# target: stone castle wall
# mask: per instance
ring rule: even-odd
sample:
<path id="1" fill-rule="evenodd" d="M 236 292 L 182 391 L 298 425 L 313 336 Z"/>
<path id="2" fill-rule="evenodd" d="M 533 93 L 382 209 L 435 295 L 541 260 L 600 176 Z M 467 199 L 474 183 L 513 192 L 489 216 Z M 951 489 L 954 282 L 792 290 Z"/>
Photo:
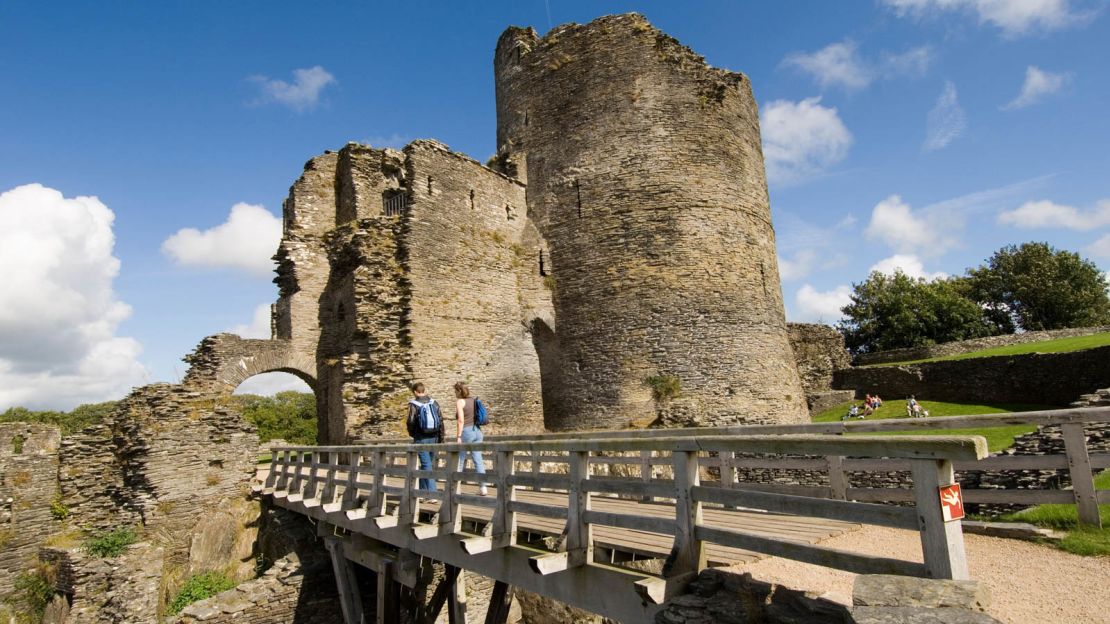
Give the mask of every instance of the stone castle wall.
<path id="1" fill-rule="evenodd" d="M 491 433 L 505 423 L 515 433 L 543 430 L 540 369 L 531 326 L 538 320 L 553 325 L 550 298 L 539 271 L 541 240 L 527 216 L 523 185 L 433 141 L 416 141 L 400 152 L 350 143 L 335 155 L 333 168 L 324 168 L 322 157 L 311 160 L 305 174 L 296 184 L 286 207 L 304 205 L 303 195 L 314 199 L 312 218 L 334 213 L 334 224 L 328 229 L 316 221 L 302 229 L 297 223 L 300 214 L 287 210 L 286 236 L 306 229 L 319 233 L 328 272 L 316 301 L 315 346 L 320 442 L 342 442 L 357 436 L 402 435 L 410 382 L 420 379 L 453 417 L 453 382 L 464 379 L 503 419 L 494 418 Z M 291 324 L 292 344 L 298 344 L 299 324 Z M 325 201 L 335 202 L 331 209 L 321 207 Z M 287 272 L 296 275 L 301 268 L 295 266 Z"/>
<path id="2" fill-rule="evenodd" d="M 1018 334 L 1009 334 L 919 347 L 900 349 L 856 355 L 854 363 L 859 366 L 926 359 L 962 354 L 989 348 L 1028 343 L 1061 338 L 1085 336 L 1110 331 L 1110 327 L 1075 328 L 1026 332 Z"/>
<path id="3" fill-rule="evenodd" d="M 52 532 L 56 524 L 51 513 L 51 504 L 58 496 L 58 455 L 60 436 L 58 428 L 48 425 L 20 423 L 0 423 L 0 598 L 12 591 L 15 578 L 34 558 L 43 539 Z"/>
<path id="4" fill-rule="evenodd" d="M 555 285 L 560 391 L 574 398 L 549 407 L 546 423 L 553 429 L 613 428 L 615 418 L 623 424 L 718 424 L 748 422 L 802 422 L 808 413 L 787 337 L 760 141 L 756 104 L 746 76 L 708 67 L 701 58 L 634 14 L 599 18 L 590 24 L 559 26 L 540 40 L 532 29 L 511 28 L 502 35 L 495 54 L 500 162 L 527 182 L 527 210 L 550 249 L 550 266 Z M 680 378 L 683 395 L 659 407 L 645 379 L 663 374 Z"/>
<path id="5" fill-rule="evenodd" d="M 834 388 L 855 390 L 858 399 L 866 393 L 879 394 L 890 401 L 914 395 L 919 399 L 946 401 L 986 403 L 1025 403 L 1066 406 L 1079 396 L 1110 385 L 1110 369 L 1107 365 L 1110 346 L 1081 351 L 1061 353 L 1029 354 L 931 362 L 899 366 L 873 367 L 858 367 L 839 370 L 834 375 Z"/>

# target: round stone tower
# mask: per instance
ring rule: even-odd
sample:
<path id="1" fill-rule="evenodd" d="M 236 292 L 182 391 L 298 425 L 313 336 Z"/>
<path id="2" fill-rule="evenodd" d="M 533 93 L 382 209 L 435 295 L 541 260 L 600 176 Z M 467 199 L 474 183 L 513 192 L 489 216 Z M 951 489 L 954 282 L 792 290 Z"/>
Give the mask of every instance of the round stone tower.
<path id="1" fill-rule="evenodd" d="M 562 25 L 540 39 L 532 29 L 510 28 L 500 38 L 495 55 L 499 161 L 503 169 L 527 182 L 528 211 L 548 245 L 547 282 L 554 292 L 559 388 L 545 388 L 545 426 L 557 430 L 656 425 L 670 426 L 804 422 L 809 415 L 786 329 L 755 101 L 746 76 L 709 67 L 702 58 L 650 25 L 641 15 L 601 17 L 587 25 Z"/>

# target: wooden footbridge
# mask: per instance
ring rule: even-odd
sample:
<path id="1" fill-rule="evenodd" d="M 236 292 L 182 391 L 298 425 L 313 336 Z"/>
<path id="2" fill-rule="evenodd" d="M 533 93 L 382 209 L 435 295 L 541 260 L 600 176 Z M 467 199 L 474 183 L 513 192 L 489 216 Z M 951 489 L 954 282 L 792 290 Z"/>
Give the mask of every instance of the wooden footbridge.
<path id="1" fill-rule="evenodd" d="M 446 603 L 452 622 L 466 621 L 459 608 L 457 580 L 463 570 L 495 580 L 486 622 L 505 622 L 512 585 L 625 623 L 651 621 L 661 607 L 707 565 L 732 565 L 768 554 L 860 573 L 888 573 L 939 578 L 968 578 L 960 523 L 943 520 L 939 486 L 953 483 L 953 462 L 976 462 L 987 455 L 982 437 L 777 435 L 749 435 L 750 428 L 579 433 L 489 440 L 480 444 L 421 445 L 382 443 L 353 446 L 275 447 L 268 475 L 255 488 L 276 505 L 307 516 L 325 526 L 347 622 L 365 621 L 353 564 L 377 572 L 376 621 L 396 622 L 400 586 L 415 587 L 420 558 L 445 563 L 447 572 L 422 615 L 431 622 Z M 913 476 L 912 505 L 894 506 L 754 489 L 736 481 L 735 469 L 745 462 L 783 455 L 902 461 Z M 864 555 L 820 546 L 818 542 L 863 523 L 920 531 L 924 563 Z M 493 468 L 484 475 L 457 470 L 460 453 L 477 450 L 491 458 Z M 437 458 L 431 470 L 418 470 L 417 452 L 432 450 Z M 417 489 L 419 479 L 437 480 L 437 492 Z M 637 559 L 663 559 L 652 574 Z M 478 495 L 479 478 L 490 482 L 489 496 Z"/>

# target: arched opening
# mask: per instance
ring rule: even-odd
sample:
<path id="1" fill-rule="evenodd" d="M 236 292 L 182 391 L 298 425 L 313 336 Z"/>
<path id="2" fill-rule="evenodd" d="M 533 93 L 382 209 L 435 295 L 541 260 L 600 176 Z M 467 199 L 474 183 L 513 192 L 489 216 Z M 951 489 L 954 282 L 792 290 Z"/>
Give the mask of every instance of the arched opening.
<path id="1" fill-rule="evenodd" d="M 242 382 L 234 391 L 232 398 L 244 418 L 258 429 L 259 440 L 263 445 L 277 440 L 293 444 L 317 445 L 317 402 L 314 388 L 299 375 L 282 371 L 270 371 L 251 376 Z"/>

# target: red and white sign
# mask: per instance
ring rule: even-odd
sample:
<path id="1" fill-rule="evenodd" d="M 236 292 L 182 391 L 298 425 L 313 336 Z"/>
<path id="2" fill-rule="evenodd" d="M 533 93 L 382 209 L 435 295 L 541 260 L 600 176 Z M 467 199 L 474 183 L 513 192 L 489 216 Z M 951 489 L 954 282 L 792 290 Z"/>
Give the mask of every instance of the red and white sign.
<path id="1" fill-rule="evenodd" d="M 957 483 L 939 487 L 939 492 L 940 502 L 944 522 L 962 519 L 965 516 L 961 489 L 959 483 Z"/>

